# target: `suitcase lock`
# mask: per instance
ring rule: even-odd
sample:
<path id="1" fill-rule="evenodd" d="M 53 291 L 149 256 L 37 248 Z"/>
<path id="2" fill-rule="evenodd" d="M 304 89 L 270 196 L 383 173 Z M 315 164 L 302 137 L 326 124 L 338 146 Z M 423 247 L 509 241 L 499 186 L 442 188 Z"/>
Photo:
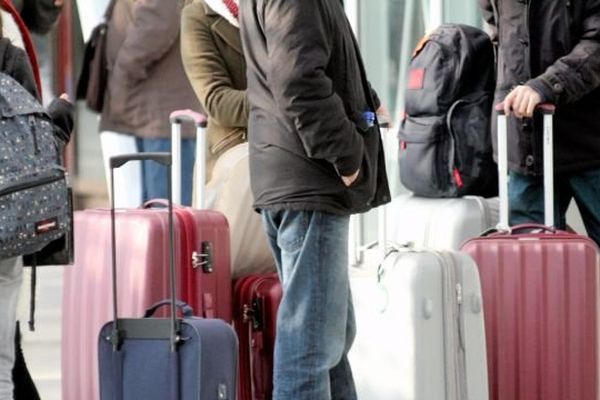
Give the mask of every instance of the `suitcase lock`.
<path id="1" fill-rule="evenodd" d="M 195 252 L 192 253 L 192 267 L 195 269 L 202 268 L 204 273 L 213 273 L 213 255 L 212 246 L 210 242 L 204 241 L 206 242 L 202 242 L 202 248 L 201 253 Z"/>

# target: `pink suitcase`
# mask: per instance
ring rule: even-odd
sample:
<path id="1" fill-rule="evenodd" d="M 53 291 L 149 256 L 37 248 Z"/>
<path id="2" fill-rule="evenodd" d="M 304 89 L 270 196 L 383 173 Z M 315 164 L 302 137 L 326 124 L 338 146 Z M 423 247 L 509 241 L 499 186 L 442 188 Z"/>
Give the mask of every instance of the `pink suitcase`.
<path id="1" fill-rule="evenodd" d="M 468 241 L 462 248 L 478 263 L 482 287 L 486 330 L 490 396 L 490 400 L 597 400 L 599 396 L 598 340 L 599 306 L 599 252 L 594 242 L 585 237 L 553 229 L 552 123 L 553 107 L 547 107 L 544 114 L 546 226 L 530 225 L 508 228 L 508 208 L 506 152 L 506 116 L 499 117 L 499 155 L 501 207 L 501 228 L 499 232 Z M 542 233 L 530 233 L 533 227 Z"/>
<path id="2" fill-rule="evenodd" d="M 89 210 L 75 213 L 75 265 L 64 272 L 62 330 L 62 384 L 63 400 L 95 400 L 99 399 L 97 344 L 98 333 L 104 323 L 112 318 L 111 281 L 111 257 L 110 210 Z M 229 230 L 225 217 L 218 212 L 179 207 L 175 207 L 176 266 L 178 281 L 178 292 L 183 300 L 192 306 L 198 315 L 209 317 L 219 317 L 231 323 L 232 317 Z M 169 236 L 168 215 L 166 208 L 142 208 L 117 211 L 117 265 L 128 266 L 118 270 L 119 316 L 138 318 L 151 304 L 169 297 L 168 279 L 168 247 L 164 245 Z M 198 120 L 199 129 L 204 125 Z"/>

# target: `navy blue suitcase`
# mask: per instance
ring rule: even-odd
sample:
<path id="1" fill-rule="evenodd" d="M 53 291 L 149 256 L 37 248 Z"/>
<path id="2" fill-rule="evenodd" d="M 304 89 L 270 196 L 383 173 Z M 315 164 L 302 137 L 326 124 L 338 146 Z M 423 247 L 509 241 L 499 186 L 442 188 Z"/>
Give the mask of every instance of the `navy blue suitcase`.
<path id="1" fill-rule="evenodd" d="M 236 392 L 238 341 L 232 327 L 222 320 L 195 318 L 192 310 L 186 303 L 176 302 L 174 256 L 174 234 L 172 202 L 169 198 L 169 223 L 170 281 L 171 299 L 160 302 L 149 308 L 143 318 L 118 318 L 116 291 L 116 249 L 114 209 L 114 199 L 112 208 L 113 272 L 113 307 L 114 319 L 103 326 L 98 338 L 100 388 L 100 400 L 235 400 Z M 171 156 L 167 153 L 139 153 L 141 154 L 113 157 L 110 161 L 112 182 L 113 170 L 132 160 L 153 160 L 171 168 Z M 170 316 L 166 318 L 153 318 L 154 313 L 161 307 L 168 305 L 170 309 Z M 181 310 L 184 318 L 177 318 L 177 309 Z M 168 183 L 171 194 L 170 173 Z"/>

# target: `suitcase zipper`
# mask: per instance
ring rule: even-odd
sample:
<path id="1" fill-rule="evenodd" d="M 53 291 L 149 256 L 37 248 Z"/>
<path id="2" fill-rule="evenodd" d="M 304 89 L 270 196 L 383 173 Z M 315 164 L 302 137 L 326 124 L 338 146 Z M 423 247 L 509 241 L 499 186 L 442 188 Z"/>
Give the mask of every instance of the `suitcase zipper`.
<path id="1" fill-rule="evenodd" d="M 454 316 L 458 329 L 458 341 L 455 345 L 455 357 L 454 364 L 456 368 L 456 373 L 457 383 L 456 387 L 457 393 L 457 399 L 467 399 L 467 395 L 466 358 L 466 348 L 463 315 L 464 311 L 464 307 L 463 279 L 461 266 L 457 262 L 454 255 L 448 254 L 446 257 L 449 266 L 452 270 L 454 292 L 456 303 L 456 315 Z"/>

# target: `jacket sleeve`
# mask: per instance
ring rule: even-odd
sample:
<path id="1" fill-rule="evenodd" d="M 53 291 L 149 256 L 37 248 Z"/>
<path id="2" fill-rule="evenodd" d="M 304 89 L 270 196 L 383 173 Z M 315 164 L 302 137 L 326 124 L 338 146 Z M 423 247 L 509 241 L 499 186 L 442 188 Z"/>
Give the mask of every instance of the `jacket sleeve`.
<path id="1" fill-rule="evenodd" d="M 364 142 L 354 123 L 347 117 L 342 100 L 333 89 L 333 82 L 325 73 L 331 51 L 332 30 L 329 24 L 325 2 L 314 0 L 291 1 L 287 0 L 272 0 L 267 2 L 264 11 L 264 27 L 268 53 L 267 77 L 275 101 L 284 116 L 293 122 L 308 157 L 326 160 L 334 165 L 340 175 L 351 175 L 360 168 L 364 150 Z"/>
<path id="2" fill-rule="evenodd" d="M 37 34 L 45 34 L 49 32 L 54 25 L 58 18 L 63 7 L 54 5 L 54 0 L 24 0 L 20 14 L 25 24 L 29 30 Z"/>
<path id="3" fill-rule="evenodd" d="M 482 16 L 486 24 L 487 30 L 494 44 L 497 45 L 498 39 L 498 28 L 494 9 L 493 0 L 478 0 L 481 11 Z"/>
<path id="4" fill-rule="evenodd" d="M 586 1 L 583 11 L 582 33 L 578 42 L 570 53 L 559 59 L 540 76 L 531 80 L 527 84 L 535 89 L 550 101 L 556 104 L 563 104 L 575 102 L 583 96 L 600 87 L 600 0 L 595 0 Z"/>
<path id="5" fill-rule="evenodd" d="M 198 3 L 194 3 L 184 8 L 181 23 L 181 44 L 183 63 L 187 75 L 195 92 L 207 113 L 214 120 L 222 127 L 247 128 L 249 110 L 246 91 L 234 89 L 225 60 L 224 60 L 214 42 L 210 27 L 206 21 L 204 7 Z"/>
<path id="6" fill-rule="evenodd" d="M 137 83 L 147 78 L 152 65 L 164 56 L 178 40 L 180 25 L 180 13 L 181 9 L 177 2 L 161 0 L 139 0 L 134 2 L 132 20 L 127 29 L 124 41 L 117 54 L 114 67 L 114 75 L 123 78 L 123 82 Z"/>

